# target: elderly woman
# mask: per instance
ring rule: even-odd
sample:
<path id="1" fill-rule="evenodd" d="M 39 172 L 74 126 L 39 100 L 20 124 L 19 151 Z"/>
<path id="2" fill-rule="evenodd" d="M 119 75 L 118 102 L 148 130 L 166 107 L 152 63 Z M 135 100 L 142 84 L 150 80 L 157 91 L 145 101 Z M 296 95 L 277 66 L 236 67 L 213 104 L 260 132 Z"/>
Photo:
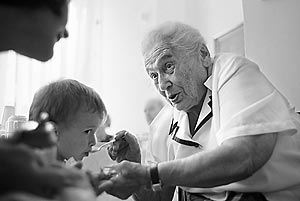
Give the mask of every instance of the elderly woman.
<path id="1" fill-rule="evenodd" d="M 210 54 L 200 33 L 195 29 L 185 24 L 169 22 L 161 25 L 148 33 L 143 43 L 142 48 L 146 71 L 159 91 L 174 106 L 171 125 L 166 126 L 169 130 L 159 134 L 168 135 L 163 152 L 167 155 L 168 160 L 149 166 L 144 166 L 126 161 L 111 167 L 119 173 L 104 184 L 108 192 L 124 199 L 133 193 L 136 200 L 171 200 L 174 187 L 179 187 L 179 200 L 286 200 L 293 201 L 300 200 L 300 118 L 286 99 L 270 82 L 262 73 L 257 65 L 244 57 L 231 54 L 223 54 L 211 59 Z M 129 145 L 127 149 L 119 149 L 121 141 L 116 143 L 110 150 L 110 154 L 119 161 L 132 159 L 126 157 L 131 150 L 138 145 L 132 143 L 132 135 L 127 134 L 126 139 Z"/>

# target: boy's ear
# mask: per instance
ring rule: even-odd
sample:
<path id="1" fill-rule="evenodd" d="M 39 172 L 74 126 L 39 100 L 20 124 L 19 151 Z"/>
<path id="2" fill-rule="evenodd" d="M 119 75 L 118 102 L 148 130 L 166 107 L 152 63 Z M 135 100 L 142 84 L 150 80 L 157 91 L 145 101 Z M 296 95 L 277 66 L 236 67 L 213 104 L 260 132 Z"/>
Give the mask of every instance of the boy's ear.
<path id="1" fill-rule="evenodd" d="M 58 133 L 58 127 L 56 123 L 52 121 L 51 122 L 51 123 L 54 127 L 54 131 L 57 137 L 59 136 Z"/>

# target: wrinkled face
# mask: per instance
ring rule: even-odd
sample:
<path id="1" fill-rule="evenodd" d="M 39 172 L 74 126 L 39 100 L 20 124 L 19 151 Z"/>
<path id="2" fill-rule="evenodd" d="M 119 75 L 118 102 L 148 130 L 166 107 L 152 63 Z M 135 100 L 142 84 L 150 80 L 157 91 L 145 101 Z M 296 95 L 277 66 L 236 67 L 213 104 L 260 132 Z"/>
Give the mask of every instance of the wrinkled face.
<path id="1" fill-rule="evenodd" d="M 149 126 L 153 120 L 159 112 L 162 109 L 163 105 L 158 103 L 159 102 L 148 102 L 145 107 L 144 110 L 145 117 L 148 124 Z"/>
<path id="2" fill-rule="evenodd" d="M 82 158 L 88 155 L 91 150 L 91 147 L 96 144 L 95 132 L 98 127 L 101 123 L 102 119 L 100 119 L 99 114 L 86 111 L 79 110 L 76 115 L 72 117 L 73 119 L 72 123 L 68 126 L 57 124 L 58 138 L 58 155 L 60 160 L 68 159 L 73 156 L 76 161 L 84 159 Z"/>
<path id="3" fill-rule="evenodd" d="M 24 40 L 27 40 L 30 45 L 23 47 L 23 52 L 21 51 L 20 53 L 35 59 L 42 61 L 46 61 L 53 57 L 53 49 L 56 42 L 63 38 L 68 37 L 68 33 L 66 29 L 66 26 L 68 18 L 68 4 L 65 4 L 62 8 L 61 15 L 57 15 L 53 13 L 50 9 L 43 9 L 35 11 L 30 17 L 29 22 L 25 23 L 25 25 L 30 23 L 30 26 L 25 26 L 23 33 Z"/>
<path id="4" fill-rule="evenodd" d="M 199 104 L 202 97 L 204 96 L 206 89 L 203 83 L 204 83 L 207 78 L 207 73 L 206 68 L 202 65 L 201 61 L 198 60 L 196 56 L 189 56 L 181 57 L 172 52 L 169 48 L 161 47 L 150 53 L 151 57 L 145 58 L 146 70 L 148 74 L 153 81 L 156 87 L 162 95 L 166 97 L 171 104 L 178 110 L 182 110 L 186 112 L 194 106 Z M 149 60 L 149 58 L 153 58 Z"/>

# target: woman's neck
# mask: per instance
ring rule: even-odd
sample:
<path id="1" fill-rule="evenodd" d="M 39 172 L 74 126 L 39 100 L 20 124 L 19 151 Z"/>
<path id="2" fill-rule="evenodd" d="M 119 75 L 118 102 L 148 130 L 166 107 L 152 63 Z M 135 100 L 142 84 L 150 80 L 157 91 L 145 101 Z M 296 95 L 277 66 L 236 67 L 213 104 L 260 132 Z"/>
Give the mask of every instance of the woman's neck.
<path id="1" fill-rule="evenodd" d="M 198 117 L 201 111 L 204 101 L 205 97 L 206 97 L 207 89 L 206 90 L 201 99 L 199 103 L 200 104 L 198 104 L 194 106 L 188 111 L 187 111 L 189 122 L 190 132 L 193 136 L 194 135 L 194 131 L 198 120 Z"/>

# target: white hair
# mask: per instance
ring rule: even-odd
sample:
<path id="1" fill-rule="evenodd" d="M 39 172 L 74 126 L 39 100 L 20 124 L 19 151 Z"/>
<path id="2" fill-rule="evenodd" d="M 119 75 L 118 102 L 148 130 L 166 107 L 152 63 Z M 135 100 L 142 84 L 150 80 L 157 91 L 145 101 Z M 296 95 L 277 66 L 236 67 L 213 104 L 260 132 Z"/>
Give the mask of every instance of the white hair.
<path id="1" fill-rule="evenodd" d="M 201 60 L 209 54 L 207 47 L 206 47 L 204 39 L 198 30 L 186 24 L 178 22 L 165 22 L 152 30 L 147 34 L 142 43 L 142 52 L 146 66 L 149 63 L 154 63 L 159 56 L 162 52 L 168 50 L 177 56 L 182 57 L 189 55 L 197 55 Z"/>

